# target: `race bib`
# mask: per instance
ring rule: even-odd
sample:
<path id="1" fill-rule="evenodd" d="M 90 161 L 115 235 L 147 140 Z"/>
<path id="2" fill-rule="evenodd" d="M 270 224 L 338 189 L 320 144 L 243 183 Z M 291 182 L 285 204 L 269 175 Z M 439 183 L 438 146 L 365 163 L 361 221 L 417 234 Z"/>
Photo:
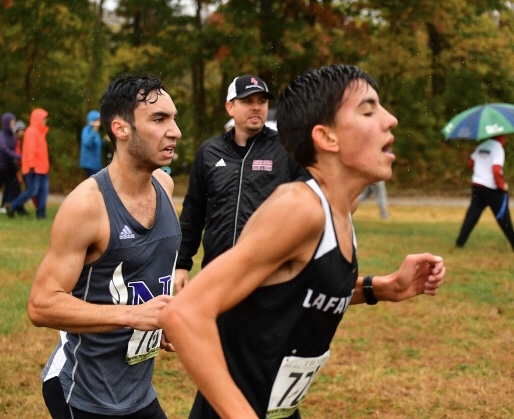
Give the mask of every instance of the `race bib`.
<path id="1" fill-rule="evenodd" d="M 162 332 L 160 328 L 159 330 L 149 331 L 134 330 L 134 331 L 128 345 L 127 353 L 125 358 L 127 363 L 130 365 L 134 365 L 152 358 L 156 356 L 159 352 Z"/>
<path id="2" fill-rule="evenodd" d="M 330 349 L 326 353 L 318 357 L 306 358 L 291 356 L 284 358 L 279 369 L 277 376 L 273 385 L 266 416 L 267 419 L 278 419 L 288 417 L 294 413 L 304 399 L 315 376 L 328 359 L 330 354 Z"/>

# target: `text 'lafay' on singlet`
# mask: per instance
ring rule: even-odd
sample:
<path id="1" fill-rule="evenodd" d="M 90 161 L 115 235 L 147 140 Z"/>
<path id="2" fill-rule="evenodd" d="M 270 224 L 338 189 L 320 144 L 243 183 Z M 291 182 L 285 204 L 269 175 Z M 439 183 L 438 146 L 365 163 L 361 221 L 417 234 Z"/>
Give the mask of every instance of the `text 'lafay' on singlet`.
<path id="1" fill-rule="evenodd" d="M 296 277 L 284 283 L 259 288 L 234 308 L 221 315 L 218 322 L 223 349 L 231 375 L 260 418 L 299 418 L 298 407 L 305 396 L 313 379 L 329 357 L 330 344 L 337 328 L 352 298 L 358 274 L 355 235 L 352 236 L 354 247 L 351 261 L 347 261 L 341 253 L 332 218 L 330 206 L 321 189 L 312 178 L 305 183 L 318 195 L 325 214 L 325 225 L 322 237 L 312 258 Z M 194 419 L 217 418 L 218 416 L 202 395 L 198 392 L 190 417 Z"/>

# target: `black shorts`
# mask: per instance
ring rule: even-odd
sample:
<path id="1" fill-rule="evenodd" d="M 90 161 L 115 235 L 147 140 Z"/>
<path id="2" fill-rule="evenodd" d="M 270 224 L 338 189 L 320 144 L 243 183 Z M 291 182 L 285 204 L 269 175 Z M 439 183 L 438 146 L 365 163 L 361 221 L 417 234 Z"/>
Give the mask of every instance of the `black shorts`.
<path id="1" fill-rule="evenodd" d="M 58 377 L 55 377 L 51 379 L 43 382 L 42 390 L 45 403 L 53 419 L 138 419 L 166 419 L 167 417 L 160 405 L 157 398 L 144 408 L 134 413 L 122 416 L 112 416 L 96 414 L 80 410 L 73 407 L 66 403 L 62 387 Z"/>

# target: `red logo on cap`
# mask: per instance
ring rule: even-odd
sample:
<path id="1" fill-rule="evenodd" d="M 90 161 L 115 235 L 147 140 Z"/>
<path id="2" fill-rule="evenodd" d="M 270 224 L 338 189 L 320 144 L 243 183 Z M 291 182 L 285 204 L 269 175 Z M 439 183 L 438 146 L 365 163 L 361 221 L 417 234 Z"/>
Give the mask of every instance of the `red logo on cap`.
<path id="1" fill-rule="evenodd" d="M 251 79 L 251 83 L 255 85 L 255 86 L 259 86 L 257 85 L 259 84 L 257 79 L 253 77 Z"/>

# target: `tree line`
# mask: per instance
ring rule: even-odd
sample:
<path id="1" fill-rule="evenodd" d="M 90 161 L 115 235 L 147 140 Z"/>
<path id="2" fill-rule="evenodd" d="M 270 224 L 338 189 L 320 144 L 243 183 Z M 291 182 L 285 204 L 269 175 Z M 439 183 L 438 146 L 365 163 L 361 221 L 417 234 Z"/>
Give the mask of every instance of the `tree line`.
<path id="1" fill-rule="evenodd" d="M 466 162 L 474 144 L 467 142 L 444 143 L 440 130 L 453 115 L 474 105 L 490 102 L 514 102 L 513 70 L 514 66 L 514 12 L 510 2 L 502 0 L 448 0 L 441 2 L 424 0 L 196 0 L 0 0 L 0 112 L 11 111 L 27 123 L 32 108 L 41 107 L 50 112 L 48 137 L 51 159 L 51 189 L 57 192 L 67 192 L 81 180 L 82 174 L 78 167 L 79 136 L 88 110 L 97 108 L 103 89 L 114 76 L 124 72 L 140 73 L 147 72 L 160 77 L 173 99 L 179 112 L 178 124 L 184 135 L 178 146 L 179 158 L 172 169 L 175 173 L 186 172 L 201 142 L 222 130 L 227 117 L 224 107 L 227 86 L 235 76 L 250 73 L 261 76 L 276 95 L 297 75 L 308 69 L 340 62 L 358 65 L 378 80 L 382 104 L 400 120 L 394 132 L 396 161 L 392 183 L 398 187 L 442 189 L 465 186 L 469 181 Z M 506 165 L 507 178 L 514 173 L 514 164 Z M 507 143 L 507 160 L 514 148 Z"/>

